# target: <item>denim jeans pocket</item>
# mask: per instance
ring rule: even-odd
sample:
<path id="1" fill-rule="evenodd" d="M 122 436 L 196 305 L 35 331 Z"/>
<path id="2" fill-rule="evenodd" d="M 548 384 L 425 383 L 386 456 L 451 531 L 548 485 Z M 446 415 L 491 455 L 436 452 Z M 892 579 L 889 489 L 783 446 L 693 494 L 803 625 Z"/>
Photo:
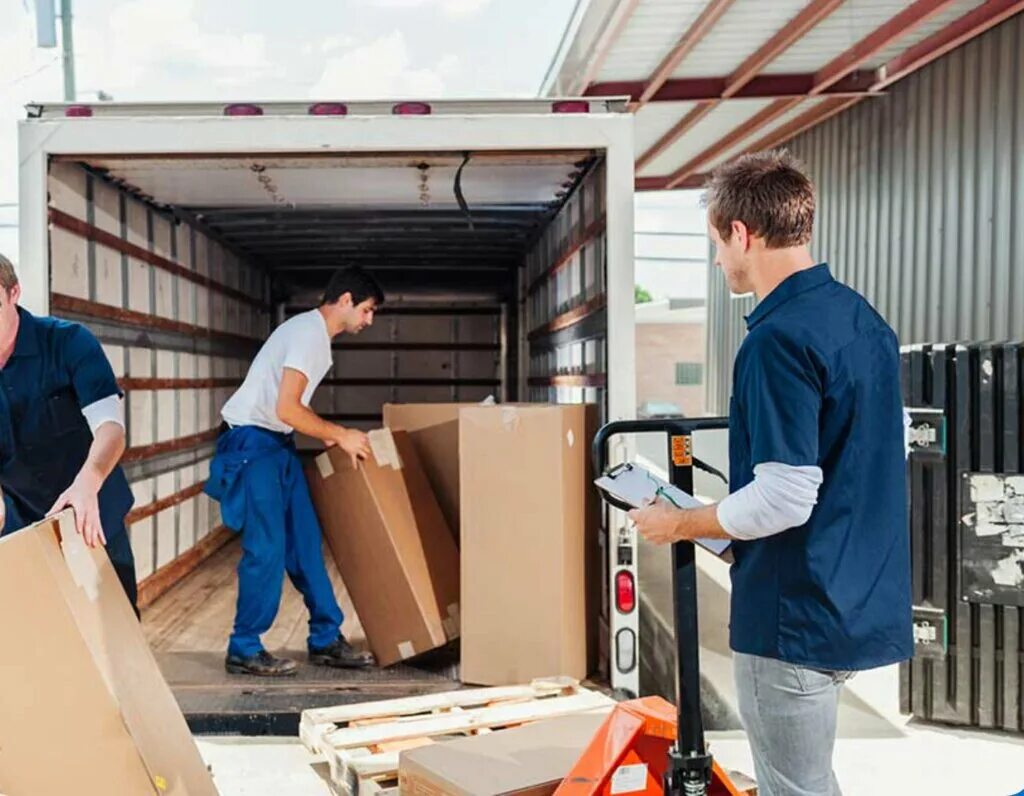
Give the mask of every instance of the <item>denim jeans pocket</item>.
<path id="1" fill-rule="evenodd" d="M 842 685 L 854 675 L 855 671 L 816 669 L 794 665 L 795 675 L 802 691 L 808 693 L 832 686 Z"/>

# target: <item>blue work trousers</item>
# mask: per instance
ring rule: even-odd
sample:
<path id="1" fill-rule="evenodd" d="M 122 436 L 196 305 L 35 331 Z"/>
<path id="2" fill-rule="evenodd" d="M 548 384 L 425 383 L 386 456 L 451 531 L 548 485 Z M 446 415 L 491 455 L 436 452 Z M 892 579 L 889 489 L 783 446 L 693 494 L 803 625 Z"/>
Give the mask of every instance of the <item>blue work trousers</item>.
<path id="1" fill-rule="evenodd" d="M 230 496 L 219 496 L 239 520 L 243 553 L 238 566 L 238 595 L 235 622 L 228 649 L 229 655 L 249 657 L 263 650 L 260 636 L 271 628 L 279 607 L 285 571 L 302 596 L 310 615 L 308 645 L 312 648 L 326 647 L 339 637 L 343 617 L 324 564 L 320 527 L 291 437 L 250 426 L 231 428 L 220 437 L 215 460 L 210 473 L 223 472 L 225 462 L 233 473 L 227 485 Z"/>

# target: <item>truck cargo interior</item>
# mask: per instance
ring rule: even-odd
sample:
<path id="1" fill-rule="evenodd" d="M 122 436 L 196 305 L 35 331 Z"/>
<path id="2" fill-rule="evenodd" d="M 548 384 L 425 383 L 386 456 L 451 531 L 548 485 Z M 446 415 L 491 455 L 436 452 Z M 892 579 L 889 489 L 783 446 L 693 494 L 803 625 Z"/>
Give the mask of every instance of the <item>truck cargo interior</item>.
<path id="1" fill-rule="evenodd" d="M 458 677 L 457 655 L 450 649 L 407 663 L 357 674 L 304 666 L 298 679 L 280 685 L 224 674 L 223 655 L 233 616 L 238 542 L 220 523 L 216 505 L 203 494 L 222 404 L 240 382 L 259 344 L 278 322 L 315 306 L 333 268 L 358 263 L 380 280 L 388 301 L 369 330 L 335 340 L 335 365 L 314 396 L 313 409 L 338 423 L 365 429 L 380 427 L 385 403 L 516 401 L 596 404 L 606 413 L 604 159 L 601 150 L 579 150 L 180 156 L 53 156 L 48 167 L 52 312 L 87 323 L 104 345 L 127 394 L 128 448 L 124 461 L 137 501 L 128 521 L 140 579 L 144 627 L 166 675 L 194 730 L 238 729 L 244 718 L 265 723 L 254 731 L 273 732 L 293 724 L 302 708 L 446 688 Z M 288 583 L 277 622 L 264 643 L 304 659 L 306 613 L 299 594 Z M 347 634 L 359 639 L 358 621 L 342 596 Z M 344 587 L 326 554 L 339 594 Z"/>

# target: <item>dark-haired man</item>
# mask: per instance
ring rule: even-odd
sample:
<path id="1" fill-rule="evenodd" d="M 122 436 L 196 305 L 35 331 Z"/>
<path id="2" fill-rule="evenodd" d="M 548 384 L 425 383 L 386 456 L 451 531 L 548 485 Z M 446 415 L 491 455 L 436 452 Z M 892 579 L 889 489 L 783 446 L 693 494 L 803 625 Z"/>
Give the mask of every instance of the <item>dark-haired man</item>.
<path id="1" fill-rule="evenodd" d="M 854 672 L 907 660 L 912 654 L 910 568 L 899 351 L 894 332 L 864 298 L 833 278 L 826 264 L 816 264 L 809 251 L 815 208 L 814 187 L 796 162 L 782 151 L 746 156 L 717 169 L 709 182 L 705 199 L 716 259 L 733 293 L 755 293 L 760 302 L 746 319 L 748 333 L 736 357 L 729 433 L 731 494 L 719 504 L 685 511 L 660 503 L 631 513 L 641 534 L 656 543 L 707 537 L 734 538 L 730 630 L 740 713 L 752 747 L 759 792 L 765 796 L 834 796 L 840 792 L 831 764 L 841 686 Z"/>
<path id="2" fill-rule="evenodd" d="M 285 571 L 301 594 L 310 613 L 308 649 L 310 663 L 343 668 L 362 668 L 373 664 L 372 655 L 354 650 L 341 634 L 342 615 L 323 561 L 321 533 L 292 437 L 297 431 L 343 449 L 355 460 L 367 457 L 370 447 L 365 433 L 324 420 L 309 408 L 312 394 L 332 366 L 332 339 L 339 334 L 357 334 L 372 324 L 375 311 L 385 300 L 378 282 L 358 268 L 342 268 L 333 273 L 318 308 L 295 316 L 276 328 L 256 356 L 243 383 L 222 408 L 225 429 L 219 438 L 206 492 L 221 503 L 224 525 L 241 532 L 243 553 L 238 566 L 239 587 L 234 627 L 224 664 L 230 673 L 283 677 L 296 673 L 296 662 L 273 656 L 264 649 L 259 637 L 271 628 L 279 607 Z"/>

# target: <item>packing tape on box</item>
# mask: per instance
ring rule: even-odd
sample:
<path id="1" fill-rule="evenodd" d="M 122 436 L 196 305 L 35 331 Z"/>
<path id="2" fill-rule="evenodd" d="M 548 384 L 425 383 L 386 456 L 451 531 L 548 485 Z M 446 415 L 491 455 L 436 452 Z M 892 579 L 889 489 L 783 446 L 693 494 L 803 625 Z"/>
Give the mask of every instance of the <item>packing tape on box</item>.
<path id="1" fill-rule="evenodd" d="M 322 479 L 326 479 L 334 474 L 334 469 L 328 453 L 325 452 L 316 457 L 315 461 Z"/>
<path id="2" fill-rule="evenodd" d="M 520 424 L 519 414 L 516 407 L 502 407 L 502 421 L 503 427 L 506 432 L 513 432 L 517 430 Z"/>
<path id="3" fill-rule="evenodd" d="M 64 558 L 73 580 L 85 593 L 90 601 L 94 602 L 98 597 L 100 573 L 97 564 L 88 549 L 83 538 L 77 531 L 74 525 L 74 521 L 69 514 L 67 519 L 60 520 L 61 547 Z"/>
<path id="4" fill-rule="evenodd" d="M 415 656 L 415 652 L 414 645 L 408 641 L 398 643 L 398 651 L 402 659 L 407 659 Z"/>
<path id="5" fill-rule="evenodd" d="M 393 436 L 389 429 L 377 429 L 369 432 L 368 436 L 372 453 L 378 466 L 391 468 L 397 470 L 401 469 L 402 465 Z"/>

